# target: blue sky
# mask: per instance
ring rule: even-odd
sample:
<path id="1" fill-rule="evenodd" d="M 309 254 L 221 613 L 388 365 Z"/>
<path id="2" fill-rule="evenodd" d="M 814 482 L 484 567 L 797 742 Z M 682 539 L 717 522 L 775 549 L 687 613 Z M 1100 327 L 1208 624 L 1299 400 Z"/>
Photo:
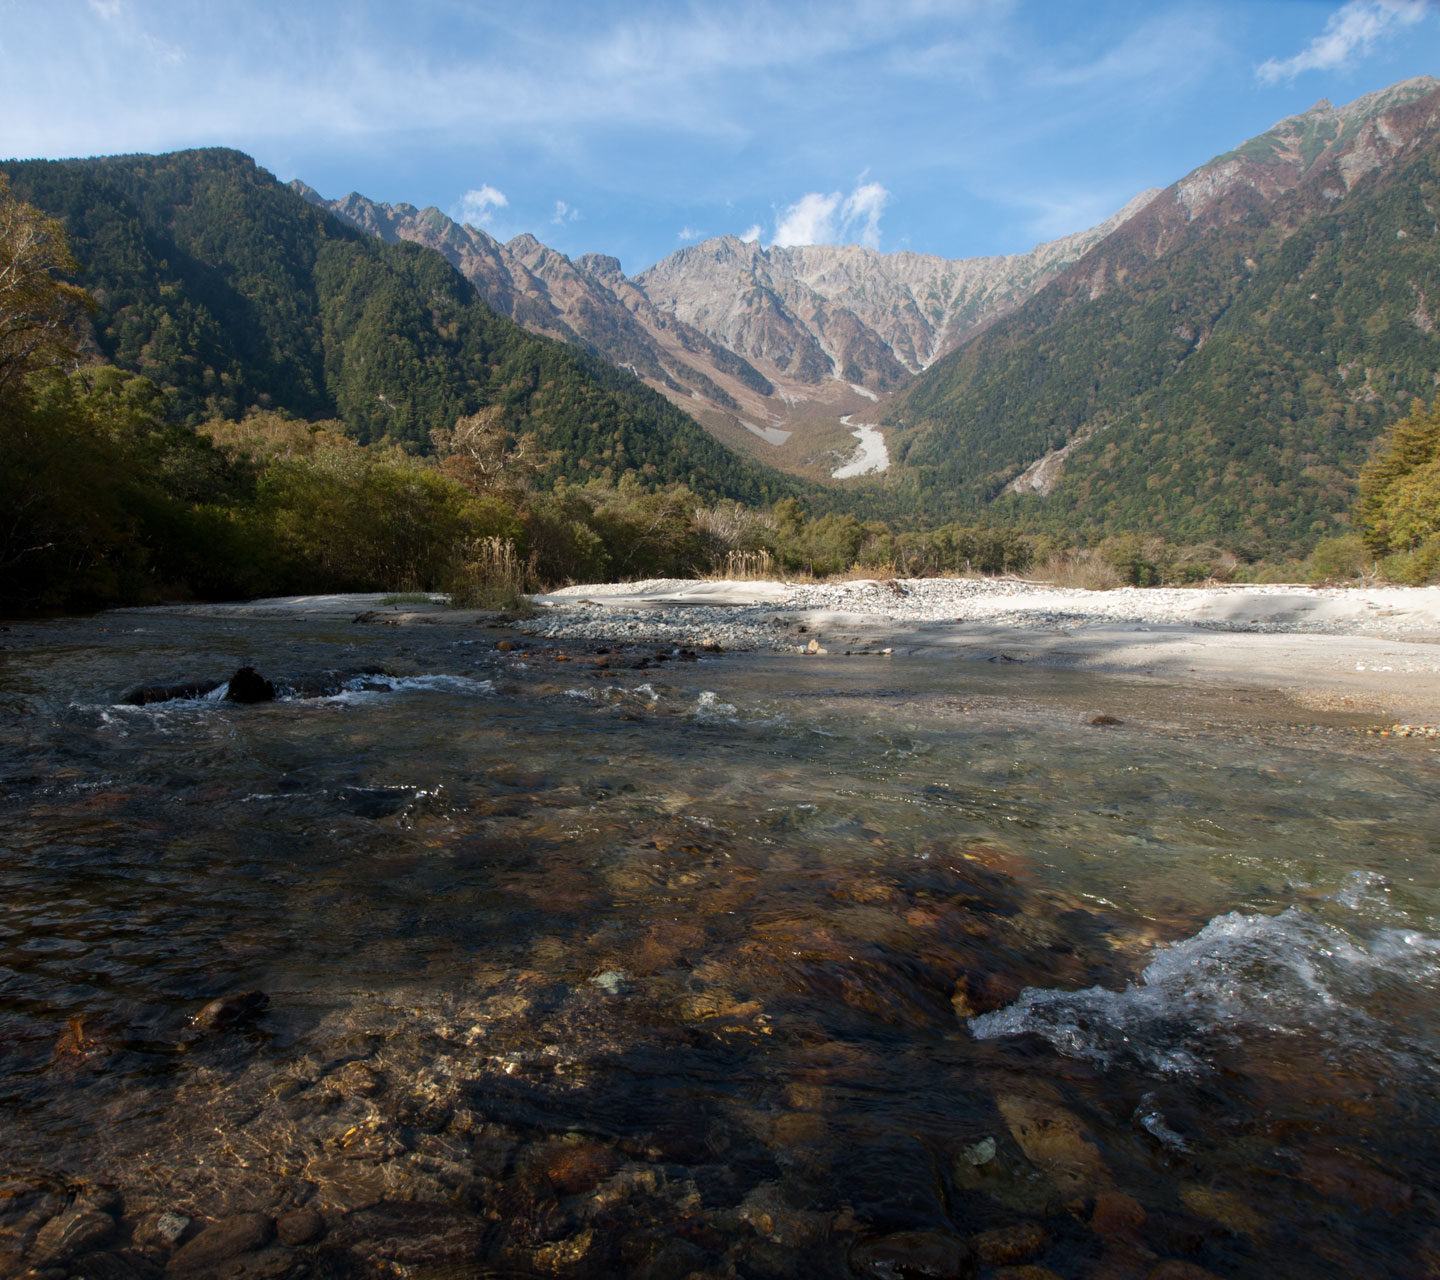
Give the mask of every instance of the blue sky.
<path id="1" fill-rule="evenodd" d="M 565 253 L 612 252 L 632 274 L 694 239 L 729 232 L 771 242 L 857 242 L 955 257 L 1012 252 L 1096 223 L 1142 189 L 1162 185 L 1324 96 L 1339 104 L 1403 78 L 1440 72 L 1440 6 L 1432 0 L 1090 0 L 886 0 L 666 2 L 647 0 L 418 0 L 409 4 L 327 0 L 0 0 L 0 155 L 58 157 L 224 145 L 243 149 L 282 179 L 301 177 L 329 197 L 355 190 L 376 199 L 436 206 L 505 239 L 526 230 Z"/>

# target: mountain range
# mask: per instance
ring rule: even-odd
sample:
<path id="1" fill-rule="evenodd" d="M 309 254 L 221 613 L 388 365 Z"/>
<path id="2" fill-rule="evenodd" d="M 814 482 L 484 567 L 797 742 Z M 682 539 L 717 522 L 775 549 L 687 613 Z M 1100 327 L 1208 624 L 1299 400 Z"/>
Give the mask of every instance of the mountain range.
<path id="1" fill-rule="evenodd" d="M 535 336 L 486 305 L 444 257 L 416 244 L 389 244 L 311 206 L 240 152 L 211 149 L 166 155 L 3 163 L 14 195 L 62 221 L 81 269 L 77 279 L 96 299 L 87 342 L 102 360 L 145 376 L 167 390 L 172 418 L 190 425 L 269 409 L 311 420 L 335 420 L 357 440 L 424 451 L 432 433 L 485 406 L 498 405 L 514 433 L 531 433 L 551 460 L 544 480 L 636 473 L 651 483 L 684 482 L 703 494 L 764 502 L 796 491 L 790 478 L 734 453 L 632 375 L 569 343 Z"/>
<path id="2" fill-rule="evenodd" d="M 937 363 L 888 406 L 885 418 L 904 505 L 935 511 L 984 510 L 1070 531 L 1151 531 L 1186 540 L 1227 540 L 1260 551 L 1300 548 L 1344 528 L 1358 470 L 1379 433 L 1440 385 L 1440 342 L 1431 313 L 1440 283 L 1436 257 L 1440 241 L 1440 83 L 1428 77 L 1407 81 L 1339 108 L 1325 101 L 1187 175 L 976 340 Z"/>
<path id="3" fill-rule="evenodd" d="M 568 258 L 525 234 L 505 244 L 434 209 L 323 197 L 299 181 L 285 187 L 239 152 L 220 150 L 88 160 L 5 162 L 15 193 L 63 220 L 98 306 L 91 341 L 101 357 L 163 383 L 182 422 L 273 407 L 305 418 L 338 418 L 356 438 L 426 449 L 430 432 L 483 405 L 500 404 L 514 429 L 534 432 L 553 459 L 553 478 L 634 472 L 648 484 L 683 480 L 702 492 L 761 502 L 797 493 L 813 507 L 906 521 L 1001 519 L 1088 538 L 1122 530 L 1287 554 L 1345 528 L 1358 470 L 1387 426 L 1439 387 L 1440 81 L 1422 76 L 1339 107 L 1323 101 L 1157 191 L 1143 193 L 1097 227 L 1010 257 L 951 260 L 851 246 L 767 246 L 726 236 L 687 247 L 631 277 L 604 254 Z M 860 434 L 877 475 L 851 462 Z"/>
<path id="4" fill-rule="evenodd" d="M 355 193 L 327 201 L 301 181 L 291 186 L 311 202 L 391 243 L 413 242 L 438 250 L 467 278 L 490 306 L 533 332 L 573 342 L 632 372 L 702 422 L 722 440 L 802 475 L 828 477 L 854 449 L 844 417 L 861 412 L 1010 311 L 1145 205 L 1149 191 L 1096 227 L 1012 256 L 952 260 L 913 253 L 884 254 L 861 246 L 764 246 L 728 235 L 685 248 L 630 279 L 615 258 L 591 253 L 572 260 L 525 234 L 503 244 L 482 229 L 453 221 L 438 209 L 377 203 Z"/>

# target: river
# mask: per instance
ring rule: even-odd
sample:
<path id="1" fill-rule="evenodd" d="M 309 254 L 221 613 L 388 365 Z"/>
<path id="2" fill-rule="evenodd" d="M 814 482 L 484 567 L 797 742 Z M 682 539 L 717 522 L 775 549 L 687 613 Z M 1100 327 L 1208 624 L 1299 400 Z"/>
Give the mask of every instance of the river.
<path id="1" fill-rule="evenodd" d="M 235 1267 L 266 1275 L 771 1277 L 989 1275 L 1187 1277 L 1431 1276 L 1439 1265 L 1440 839 L 1434 749 L 1254 707 L 1198 714 L 1150 683 L 955 659 L 679 653 L 549 642 L 456 625 L 396 627 L 122 611 L 87 619 L 14 624 L 0 636 L 0 1275 L 43 1264 L 68 1274 L 152 1275 L 210 1219 L 254 1226 Z M 281 699 L 248 707 L 211 696 L 120 706 L 132 686 L 222 679 L 246 663 L 276 682 Z M 259 995 L 195 1020 L 211 999 Z"/>

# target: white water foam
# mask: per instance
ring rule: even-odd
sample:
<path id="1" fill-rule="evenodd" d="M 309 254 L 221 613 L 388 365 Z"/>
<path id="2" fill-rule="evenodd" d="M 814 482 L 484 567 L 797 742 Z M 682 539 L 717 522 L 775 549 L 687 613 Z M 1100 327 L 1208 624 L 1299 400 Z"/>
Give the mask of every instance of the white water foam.
<path id="1" fill-rule="evenodd" d="M 739 721 L 738 709 L 732 704 L 720 702 L 715 692 L 706 690 L 699 694 L 694 714 L 695 719 L 703 723 L 722 723 L 733 724 Z"/>
<path id="2" fill-rule="evenodd" d="M 1193 1074 L 1207 1069 L 1210 1046 L 1248 1031 L 1263 1030 L 1284 1034 L 1316 1033 L 1335 1041 L 1379 1049 L 1386 1030 L 1371 1018 L 1368 1007 L 1404 987 L 1417 998 L 1434 999 L 1416 988 L 1440 987 L 1440 940 L 1414 931 L 1387 929 L 1363 941 L 1294 907 L 1274 916 L 1231 913 L 1214 918 L 1193 937 L 1158 950 L 1138 982 L 1119 992 L 1099 987 L 1079 991 L 1027 988 L 1011 1006 L 969 1020 L 970 1031 L 979 1039 L 1038 1033 L 1064 1054 L 1106 1065 L 1127 1060 L 1166 1074 Z"/>
<path id="3" fill-rule="evenodd" d="M 324 698 L 302 700 L 341 704 L 362 701 L 389 693 L 408 692 L 438 692 L 464 696 L 482 696 L 492 693 L 494 689 L 493 681 L 446 674 L 434 674 L 406 677 L 379 674 L 355 676 L 344 682 L 339 692 Z M 298 698 L 286 698 L 285 701 L 302 701 Z"/>

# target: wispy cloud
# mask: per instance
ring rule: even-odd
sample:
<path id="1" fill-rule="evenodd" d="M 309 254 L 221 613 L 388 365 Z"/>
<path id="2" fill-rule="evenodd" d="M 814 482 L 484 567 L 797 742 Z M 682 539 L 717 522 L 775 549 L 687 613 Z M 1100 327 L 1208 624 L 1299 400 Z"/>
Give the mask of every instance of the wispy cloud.
<path id="1" fill-rule="evenodd" d="M 1432 8 L 1430 0 L 1349 0 L 1328 17 L 1323 33 L 1315 37 L 1299 53 L 1284 59 L 1270 58 L 1256 68 L 1256 77 L 1265 84 L 1292 82 L 1301 74 L 1308 71 L 1337 69 L 1350 64 L 1355 57 L 1366 55 L 1381 38 L 1420 22 Z"/>
<path id="2" fill-rule="evenodd" d="M 509 201 L 503 192 L 488 184 L 483 184 L 479 187 L 466 191 L 458 203 L 456 215 L 459 221 L 477 227 L 483 227 L 488 220 L 492 218 L 497 209 L 508 207 Z"/>
<path id="3" fill-rule="evenodd" d="M 772 244 L 780 246 L 856 243 L 878 250 L 880 241 L 880 217 L 891 195 L 881 184 L 860 182 L 847 197 L 838 191 L 828 193 L 810 192 L 785 208 L 778 217 Z"/>
<path id="4" fill-rule="evenodd" d="M 563 200 L 556 200 L 554 214 L 550 220 L 553 225 L 561 225 L 579 220 L 580 216 L 580 211 Z"/>
<path id="5" fill-rule="evenodd" d="M 763 233 L 763 229 L 759 223 L 754 223 L 738 238 L 744 243 L 753 243 L 759 241 Z"/>
<path id="6" fill-rule="evenodd" d="M 704 239 L 706 232 L 693 228 L 687 224 L 677 232 L 677 239 L 682 242 L 691 242 Z"/>

